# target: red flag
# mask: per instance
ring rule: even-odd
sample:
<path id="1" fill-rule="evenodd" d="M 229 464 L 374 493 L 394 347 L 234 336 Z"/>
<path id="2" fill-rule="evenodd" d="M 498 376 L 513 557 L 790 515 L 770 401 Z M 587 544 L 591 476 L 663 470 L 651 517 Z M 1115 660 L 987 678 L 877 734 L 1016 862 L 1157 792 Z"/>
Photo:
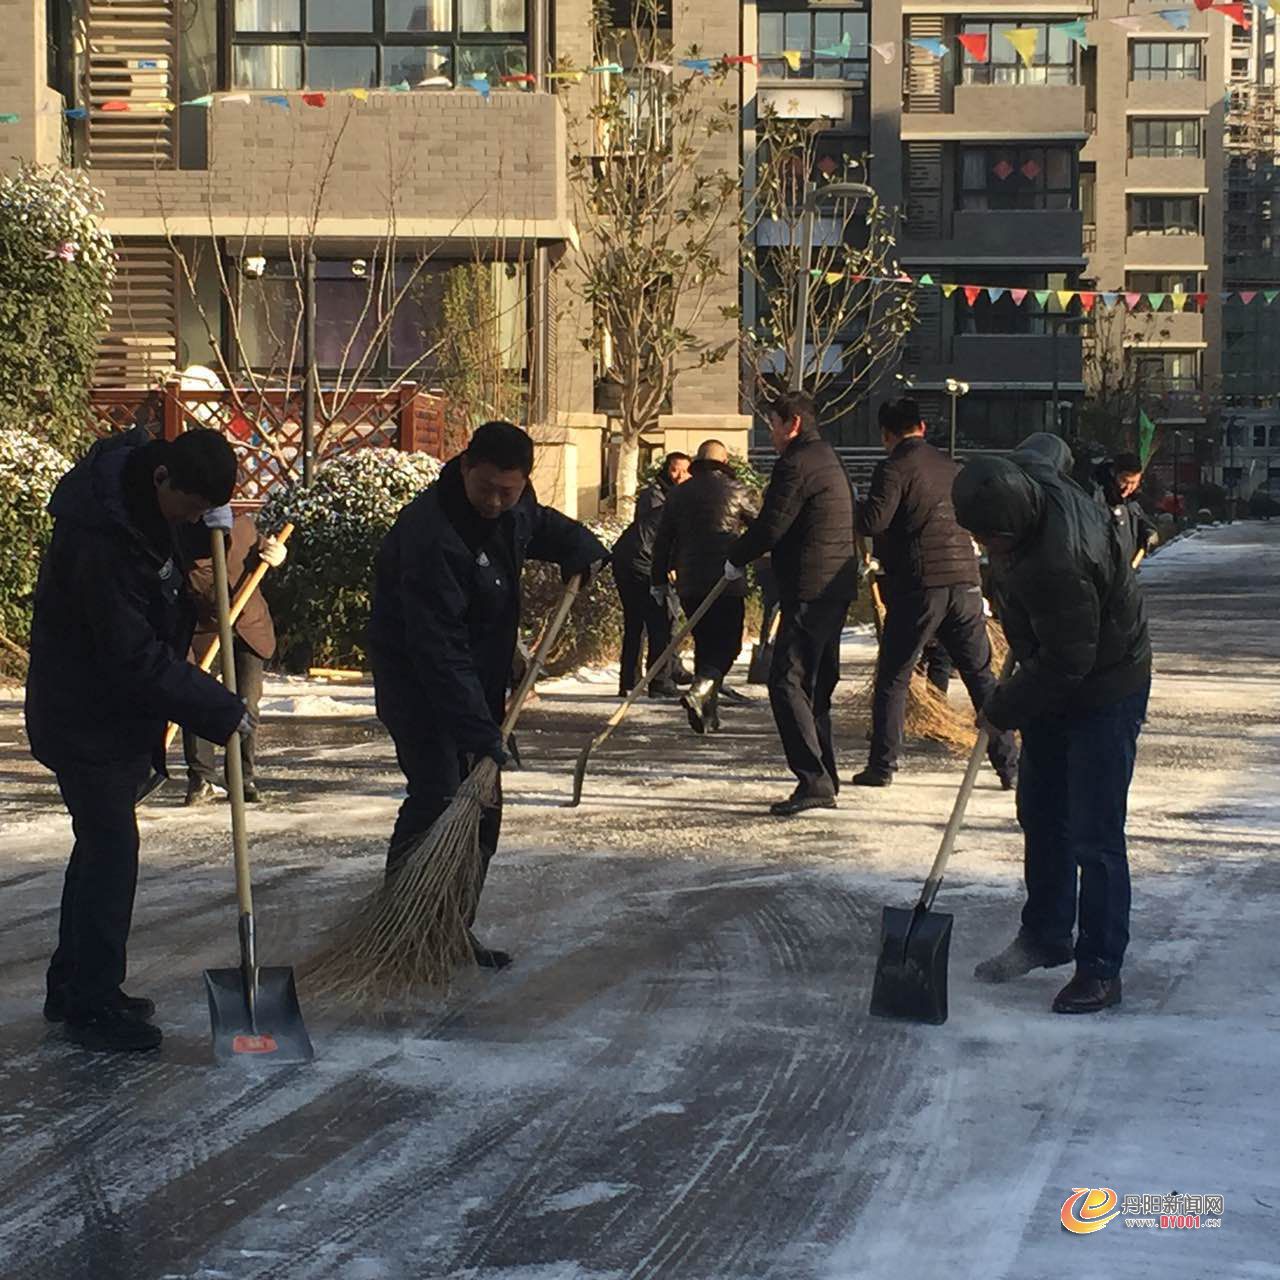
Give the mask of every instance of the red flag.
<path id="1" fill-rule="evenodd" d="M 1086 314 L 1091 311 L 1096 300 L 1096 293 L 1088 291 L 1081 291 L 1077 294 L 1083 310 Z"/>
<path id="2" fill-rule="evenodd" d="M 1197 307 L 1203 310 L 1207 303 L 1208 298 L 1208 294 L 1204 292 L 1199 292 L 1193 295 Z"/>
<path id="3" fill-rule="evenodd" d="M 985 63 L 989 61 L 989 37 L 985 34 L 970 33 L 957 35 L 956 39 L 968 53 L 974 62 Z"/>
<path id="4" fill-rule="evenodd" d="M 109 100 L 103 102 L 100 109 L 104 112 L 126 112 L 130 109 L 128 101 L 123 100 Z"/>
<path id="5" fill-rule="evenodd" d="M 501 76 L 501 83 L 508 84 L 517 83 L 532 84 L 536 84 L 536 78 L 533 74 L 526 73 L 522 74 L 509 74 Z"/>
<path id="6" fill-rule="evenodd" d="M 1195 5 L 1198 10 L 1203 11 L 1210 9 L 1213 4 L 1213 0 L 1195 0 Z"/>
<path id="7" fill-rule="evenodd" d="M 963 290 L 966 301 L 969 306 L 973 306 L 976 302 L 979 296 L 985 292 L 983 288 L 971 285 L 965 285 Z"/>
<path id="8" fill-rule="evenodd" d="M 1246 12 L 1244 3 L 1212 3 L 1211 8 L 1229 17 L 1234 24 L 1248 30 L 1252 25 L 1252 19 Z"/>
<path id="9" fill-rule="evenodd" d="M 326 95 L 322 92 L 306 92 L 301 95 L 303 102 L 308 106 L 317 108 L 326 106 Z"/>
<path id="10" fill-rule="evenodd" d="M 751 55 L 724 55 L 723 62 L 727 65 L 755 65 L 756 59 Z"/>

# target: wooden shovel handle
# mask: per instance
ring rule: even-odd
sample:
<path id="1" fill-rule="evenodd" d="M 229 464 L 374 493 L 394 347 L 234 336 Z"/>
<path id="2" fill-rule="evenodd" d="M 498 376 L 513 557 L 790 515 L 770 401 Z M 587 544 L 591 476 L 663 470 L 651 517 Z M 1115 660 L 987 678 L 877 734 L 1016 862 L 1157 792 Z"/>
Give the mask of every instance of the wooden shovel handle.
<path id="1" fill-rule="evenodd" d="M 231 627 L 236 622 L 259 587 L 270 567 L 263 562 L 259 562 L 230 605 L 229 614 Z M 198 663 L 200 669 L 209 672 L 218 656 L 222 643 L 220 634 L 215 634 L 207 650 Z M 287 543 L 295 528 L 294 524 L 290 521 L 273 538 L 282 545 Z M 175 739 L 179 726 L 171 723 L 166 730 L 165 745 L 166 752 Z"/>

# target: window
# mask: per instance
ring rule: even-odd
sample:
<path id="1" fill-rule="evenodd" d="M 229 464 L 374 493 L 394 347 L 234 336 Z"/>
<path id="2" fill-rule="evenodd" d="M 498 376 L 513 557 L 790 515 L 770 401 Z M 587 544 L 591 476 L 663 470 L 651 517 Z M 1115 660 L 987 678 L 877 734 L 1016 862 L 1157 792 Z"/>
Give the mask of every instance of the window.
<path id="1" fill-rule="evenodd" d="M 1265 424 L 1255 424 L 1253 428 L 1253 448 L 1267 448 L 1267 428 Z"/>
<path id="2" fill-rule="evenodd" d="M 1172 40 L 1138 40 L 1131 43 L 1131 81 L 1203 80 L 1204 75 L 1203 49 L 1200 41 Z"/>
<path id="3" fill-rule="evenodd" d="M 958 290 L 952 297 L 954 334 L 963 336 L 986 335 L 1015 335 L 1042 336 L 1052 332 L 1044 310 L 1030 296 L 1018 305 L 1007 292 L 993 302 L 987 293 L 971 304 Z M 1017 288 L 1057 291 L 1076 288 L 1076 279 L 1064 273 L 1038 274 L 975 271 L 970 268 L 963 273 L 964 284 L 1010 289 Z M 1066 339 L 1076 335 L 1069 324 L 1058 329 Z"/>
<path id="4" fill-rule="evenodd" d="M 1132 354 L 1137 384 L 1140 388 L 1157 392 L 1184 391 L 1194 391 L 1200 388 L 1200 357 L 1197 351 L 1160 351 L 1134 350 Z"/>
<path id="5" fill-rule="evenodd" d="M 1043 430 L 1053 431 L 1051 398 L 1029 394 L 987 395 L 972 393 L 957 401 L 957 441 L 963 448 L 1013 449 L 1030 433 Z M 1067 407 L 1065 399 L 1061 405 L 1065 414 Z"/>
<path id="6" fill-rule="evenodd" d="M 1198 235 L 1201 231 L 1201 196 L 1158 196 L 1129 196 L 1129 235 L 1163 235 L 1167 236 Z"/>
<path id="7" fill-rule="evenodd" d="M 241 89 L 330 89 L 419 83 L 441 78 L 453 84 L 485 74 L 496 89 L 503 75 L 525 74 L 528 62 L 524 0 L 304 0 L 233 0 L 230 64 L 232 86 Z"/>
<path id="8" fill-rule="evenodd" d="M 46 0 L 46 80 L 48 87 L 62 94 L 69 106 L 72 100 L 71 68 L 73 52 L 71 12 L 68 0 Z"/>
<path id="9" fill-rule="evenodd" d="M 1197 118 L 1173 119 L 1133 119 L 1130 123 L 1130 157 L 1173 158 L 1185 157 L 1199 158 L 1201 154 L 1201 121 Z"/>
<path id="10" fill-rule="evenodd" d="M 1079 191 L 1075 151 L 1072 147 L 1011 146 L 962 147 L 959 152 L 960 174 L 959 208 L 966 210 L 1068 210 L 1076 207 Z"/>
<path id="11" fill-rule="evenodd" d="M 758 13 L 758 55 L 761 77 L 769 79 L 803 79 L 865 82 L 868 78 L 868 54 L 869 22 L 867 12 L 857 8 L 809 10 L 803 0 L 761 0 Z M 815 51 L 827 49 L 842 49 L 847 38 L 848 57 L 821 56 Z M 800 53 L 799 68 L 794 70 L 782 55 L 785 50 Z"/>
<path id="12" fill-rule="evenodd" d="M 967 35 L 986 36 L 988 61 L 977 61 L 967 49 L 962 52 L 962 82 L 966 84 L 1029 85 L 1053 84 L 1068 85 L 1077 83 L 1077 60 L 1075 43 L 1060 29 L 1047 22 L 1004 22 L 981 20 L 964 20 L 960 33 Z M 1015 47 L 1004 37 L 1018 28 L 1037 31 L 1037 39 L 1030 66 L 1024 64 Z"/>
<path id="13" fill-rule="evenodd" d="M 1144 272 L 1132 271 L 1126 273 L 1125 284 L 1126 291 L 1144 294 L 1191 295 L 1203 292 L 1202 276 L 1194 272 Z M 1194 302 L 1189 302 L 1184 309 L 1189 310 L 1194 309 Z M 1146 308 L 1148 304 L 1144 302 L 1142 306 Z"/>

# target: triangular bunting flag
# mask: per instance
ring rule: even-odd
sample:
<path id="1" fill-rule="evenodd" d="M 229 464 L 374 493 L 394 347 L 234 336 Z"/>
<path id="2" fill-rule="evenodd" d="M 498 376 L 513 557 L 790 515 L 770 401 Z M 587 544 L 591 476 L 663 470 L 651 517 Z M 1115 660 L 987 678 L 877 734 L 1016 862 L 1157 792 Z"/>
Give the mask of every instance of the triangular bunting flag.
<path id="1" fill-rule="evenodd" d="M 922 286 L 935 284 L 932 277 L 929 273 L 924 273 L 919 277 L 918 284 Z"/>
<path id="2" fill-rule="evenodd" d="M 355 100 L 363 102 L 367 101 L 369 96 L 368 88 L 353 88 L 343 91 Z M 424 86 L 427 82 L 419 82 L 419 86 Z"/>
<path id="3" fill-rule="evenodd" d="M 1104 307 L 1108 309 L 1114 308 L 1118 300 L 1119 295 L 1114 292 L 1104 292 L 1100 295 Z"/>
<path id="4" fill-rule="evenodd" d="M 1248 30 L 1252 25 L 1252 17 L 1247 14 L 1243 3 L 1213 3 L 1212 9 L 1222 13 L 1226 16 L 1236 25 Z"/>
<path id="5" fill-rule="evenodd" d="M 545 73 L 545 78 L 551 80 L 566 80 L 575 84 L 580 83 L 585 72 L 578 70 L 565 70 Z M 654 64 L 645 64 L 646 69 L 652 70 L 657 69 Z M 669 71 L 670 67 L 664 68 Z"/>
<path id="6" fill-rule="evenodd" d="M 826 284 L 831 285 L 837 284 L 844 278 L 843 273 L 836 271 L 830 271 L 825 274 L 824 280 Z"/>
<path id="7" fill-rule="evenodd" d="M 945 46 L 940 40 L 933 38 L 914 38 L 907 41 L 909 45 L 920 49 L 939 59 L 945 58 L 948 52 Z"/>
<path id="8" fill-rule="evenodd" d="M 1112 17 L 1108 20 L 1125 31 L 1138 31 L 1142 29 L 1144 18 L 1140 16 Z"/>
<path id="9" fill-rule="evenodd" d="M 1038 42 L 1039 30 L 1034 27 L 1019 27 L 1004 33 L 1004 37 L 1015 49 L 1024 65 L 1028 66 L 1032 65 Z"/>
<path id="10" fill-rule="evenodd" d="M 1154 311 L 1158 311 L 1162 308 L 1167 296 L 1164 292 L 1158 293 L 1149 293 L 1146 295 L 1149 304 Z"/>
<path id="11" fill-rule="evenodd" d="M 653 71 L 662 74 L 671 74 L 674 70 L 674 65 L 658 61 L 651 61 L 643 64 L 644 69 Z"/>
<path id="12" fill-rule="evenodd" d="M 16 124 L 20 122 L 21 116 L 16 113 L 0 113 L 0 124 Z"/>
<path id="13" fill-rule="evenodd" d="M 263 98 L 263 102 L 268 105 L 277 106 L 287 110 L 291 108 L 287 97 L 282 95 L 268 95 Z"/>
<path id="14" fill-rule="evenodd" d="M 483 99 L 487 101 L 491 92 L 491 87 L 486 77 L 482 76 L 476 76 L 466 83 L 466 87 L 478 93 Z"/>
<path id="15" fill-rule="evenodd" d="M 1137 309 L 1141 303 L 1142 299 L 1142 295 L 1137 292 L 1126 292 L 1124 296 L 1126 306 L 1128 310 L 1133 311 Z"/>
<path id="16" fill-rule="evenodd" d="M 1202 312 L 1207 303 L 1207 293 L 1202 292 L 1198 292 L 1193 295 L 1195 300 L 1196 305 Z"/>
<path id="17" fill-rule="evenodd" d="M 86 108 L 80 107 L 67 109 L 63 112 L 67 119 L 82 120 L 87 118 L 88 112 Z"/>
<path id="18" fill-rule="evenodd" d="M 872 43 L 869 47 L 887 64 L 892 62 L 896 54 L 896 44 L 892 42 Z M 1280 4 L 1280 0 L 1275 1 Z"/>
<path id="19" fill-rule="evenodd" d="M 1051 294 L 1049 290 L 1036 290 L 1033 295 L 1041 309 L 1047 309 Z"/>
<path id="20" fill-rule="evenodd" d="M 957 34 L 957 41 L 964 49 L 972 61 L 979 63 L 985 63 L 989 61 L 989 36 L 984 33 Z"/>
<path id="21" fill-rule="evenodd" d="M 1212 7 L 1214 0 L 1194 0 L 1196 10 L 1205 11 Z"/>
<path id="22" fill-rule="evenodd" d="M 104 112 L 126 112 L 130 109 L 128 101 L 123 100 L 107 100 L 101 104 L 100 110 Z"/>
<path id="23" fill-rule="evenodd" d="M 970 285 L 963 286 L 963 291 L 967 304 L 972 307 L 977 301 L 983 291 L 981 287 Z"/>
<path id="24" fill-rule="evenodd" d="M 598 64 L 588 68 L 591 74 L 621 74 L 625 71 L 621 65 L 615 62 Z"/>
<path id="25" fill-rule="evenodd" d="M 1184 310 L 1188 300 L 1188 294 L 1176 292 L 1171 295 L 1171 301 L 1174 312 L 1180 313 Z"/>
<path id="26" fill-rule="evenodd" d="M 207 108 L 211 106 L 213 102 L 213 97 L 210 93 L 193 99 L 182 101 L 181 106 Z"/>
<path id="27" fill-rule="evenodd" d="M 325 93 L 321 92 L 306 92 L 301 95 L 303 103 L 309 106 L 317 108 L 325 106 L 327 101 Z"/>
<path id="28" fill-rule="evenodd" d="M 1139 417 L 1139 459 L 1144 470 L 1151 458 L 1156 432 L 1156 426 L 1144 410 L 1140 410 Z"/>
<path id="29" fill-rule="evenodd" d="M 1055 294 L 1060 307 L 1064 312 L 1069 308 L 1072 301 L 1076 295 L 1074 290 L 1057 290 Z"/>
<path id="30" fill-rule="evenodd" d="M 1172 28 L 1178 30 L 1187 30 L 1190 25 L 1190 11 L 1183 9 L 1171 9 L 1157 12 L 1156 16 L 1162 19 Z"/>
<path id="31" fill-rule="evenodd" d="M 945 283 L 940 286 L 944 298 L 950 299 L 955 292 L 958 286 L 952 283 Z"/>
<path id="32" fill-rule="evenodd" d="M 849 31 L 845 31 L 840 42 L 836 45 L 823 47 L 815 49 L 815 55 L 819 57 L 842 59 L 848 59 L 851 49 L 851 39 Z"/>
<path id="33" fill-rule="evenodd" d="M 726 65 L 733 66 L 756 65 L 756 58 L 752 55 L 726 55 L 723 60 Z"/>
<path id="34" fill-rule="evenodd" d="M 386 91 L 398 93 L 408 93 L 411 89 L 410 83 L 406 79 L 394 85 L 386 86 Z"/>
<path id="35" fill-rule="evenodd" d="M 249 105 L 251 99 L 249 94 L 244 93 L 242 94 L 231 94 L 223 95 L 218 98 L 218 103 L 221 105 L 233 104 L 238 105 Z"/>
<path id="36" fill-rule="evenodd" d="M 1096 293 L 1091 291 L 1081 291 L 1078 295 L 1083 310 L 1086 314 L 1092 311 L 1096 299 Z"/>
<path id="37" fill-rule="evenodd" d="M 707 59 L 694 58 L 696 59 L 681 59 L 679 65 L 696 73 L 705 75 L 710 73 L 711 65 L 711 61 Z"/>
<path id="38" fill-rule="evenodd" d="M 802 53 L 800 50 L 783 50 L 782 55 L 791 71 L 798 72 L 800 69 Z"/>
<path id="39" fill-rule="evenodd" d="M 1089 49 L 1089 44 L 1086 21 L 1079 19 L 1070 22 L 1055 24 L 1052 29 L 1063 32 L 1067 37 L 1084 49 Z"/>
<path id="40" fill-rule="evenodd" d="M 1257 295 L 1257 291 L 1241 291 L 1239 297 L 1242 304 L 1247 305 L 1253 302 Z"/>
<path id="41" fill-rule="evenodd" d="M 1280 296 L 1280 291 L 1274 290 L 1263 291 L 1264 299 L 1267 305 L 1273 304 L 1278 296 Z"/>
<path id="42" fill-rule="evenodd" d="M 987 292 L 989 298 L 992 303 L 999 301 L 1007 292 L 1007 288 L 997 287 L 988 287 Z"/>
<path id="43" fill-rule="evenodd" d="M 1024 288 L 1015 288 L 1010 290 L 1010 296 L 1015 305 L 1021 306 L 1028 295 L 1028 290 Z"/>
<path id="44" fill-rule="evenodd" d="M 501 76 L 501 83 L 506 84 L 521 84 L 536 85 L 536 77 L 528 73 L 522 74 L 506 74 Z"/>

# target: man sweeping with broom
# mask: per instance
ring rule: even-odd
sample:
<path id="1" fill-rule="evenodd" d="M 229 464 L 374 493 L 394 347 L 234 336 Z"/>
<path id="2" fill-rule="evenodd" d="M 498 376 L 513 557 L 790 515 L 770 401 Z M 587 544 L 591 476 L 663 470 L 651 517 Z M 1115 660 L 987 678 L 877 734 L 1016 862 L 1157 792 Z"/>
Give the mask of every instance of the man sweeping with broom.
<path id="1" fill-rule="evenodd" d="M 378 552 L 369 638 L 378 716 L 391 734 L 408 787 L 388 847 L 387 874 L 392 879 L 414 845 L 445 811 L 475 761 L 488 756 L 500 765 L 506 760 L 500 729 L 520 621 L 522 569 L 528 558 L 559 564 L 565 581 L 579 574 L 594 575 L 608 558 L 607 550 L 585 526 L 538 502 L 529 482 L 534 456 L 533 439 L 511 422 L 488 422 L 476 430 L 465 453 L 446 464 L 440 479 L 405 507 Z M 501 791 L 481 822 L 478 895 L 500 835 Z M 509 954 L 481 946 L 472 936 L 473 956 L 481 967 L 500 969 L 511 963 Z"/>

